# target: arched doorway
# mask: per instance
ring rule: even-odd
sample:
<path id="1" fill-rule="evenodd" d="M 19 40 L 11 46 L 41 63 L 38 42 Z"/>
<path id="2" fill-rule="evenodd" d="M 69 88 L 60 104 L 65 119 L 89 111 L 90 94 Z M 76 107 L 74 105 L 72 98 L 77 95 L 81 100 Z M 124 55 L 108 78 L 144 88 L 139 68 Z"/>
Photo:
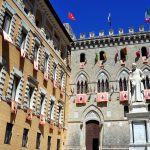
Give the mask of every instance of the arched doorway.
<path id="1" fill-rule="evenodd" d="M 99 122 L 95 120 L 89 120 L 91 121 L 87 121 L 86 124 L 86 150 L 99 150 L 99 135 L 100 133 Z"/>

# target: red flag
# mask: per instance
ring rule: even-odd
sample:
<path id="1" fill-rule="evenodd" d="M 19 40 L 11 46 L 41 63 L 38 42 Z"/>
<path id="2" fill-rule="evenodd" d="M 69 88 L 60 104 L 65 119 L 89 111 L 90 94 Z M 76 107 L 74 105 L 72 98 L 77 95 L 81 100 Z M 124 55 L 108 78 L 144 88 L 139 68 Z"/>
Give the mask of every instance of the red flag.
<path id="1" fill-rule="evenodd" d="M 70 11 L 68 14 L 68 18 L 74 21 L 76 20 L 72 13 Z"/>

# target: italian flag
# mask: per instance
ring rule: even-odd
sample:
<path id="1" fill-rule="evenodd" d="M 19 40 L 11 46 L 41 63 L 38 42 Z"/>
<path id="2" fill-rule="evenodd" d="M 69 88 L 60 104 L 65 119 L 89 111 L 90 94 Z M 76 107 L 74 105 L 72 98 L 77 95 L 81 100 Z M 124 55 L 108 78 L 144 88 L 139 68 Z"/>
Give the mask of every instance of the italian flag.
<path id="1" fill-rule="evenodd" d="M 150 19 L 150 11 L 147 9 L 145 13 L 145 22 L 148 23 L 149 23 Z"/>

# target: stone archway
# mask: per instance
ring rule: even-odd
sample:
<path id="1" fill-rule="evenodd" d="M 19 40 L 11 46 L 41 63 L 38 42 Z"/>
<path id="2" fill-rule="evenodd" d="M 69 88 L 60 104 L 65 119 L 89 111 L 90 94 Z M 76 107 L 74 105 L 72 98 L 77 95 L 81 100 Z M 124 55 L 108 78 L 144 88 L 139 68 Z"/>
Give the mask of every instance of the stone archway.
<path id="1" fill-rule="evenodd" d="M 99 108 L 96 106 L 92 105 L 90 106 L 83 111 L 81 121 L 81 137 L 80 142 L 81 150 L 95 150 L 97 149 L 93 149 L 93 143 L 94 142 L 98 144 L 98 150 L 101 150 L 102 146 L 102 142 L 103 128 L 103 115 Z M 90 148 L 92 148 L 92 149 L 87 149 L 87 147 L 89 143 L 87 141 L 86 143 L 88 136 L 88 134 L 86 129 L 88 128 L 92 128 L 95 127 L 96 127 L 98 132 L 98 134 L 94 134 L 93 133 L 92 138 L 88 140 L 90 140 Z M 89 130 L 89 134 L 92 134 L 92 129 L 91 130 L 90 132 Z"/>

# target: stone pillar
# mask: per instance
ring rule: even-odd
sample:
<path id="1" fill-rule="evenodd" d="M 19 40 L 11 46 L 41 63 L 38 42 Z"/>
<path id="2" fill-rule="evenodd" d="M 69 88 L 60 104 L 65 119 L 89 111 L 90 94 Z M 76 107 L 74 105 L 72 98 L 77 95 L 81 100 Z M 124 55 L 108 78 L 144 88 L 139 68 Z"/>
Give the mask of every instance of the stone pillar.
<path id="1" fill-rule="evenodd" d="M 133 133 L 132 122 L 130 119 L 129 123 L 130 133 L 130 144 L 133 144 L 133 135 L 134 137 Z"/>
<path id="2" fill-rule="evenodd" d="M 146 122 L 147 134 L 147 140 L 149 144 L 150 142 L 150 123 L 148 119 Z"/>

